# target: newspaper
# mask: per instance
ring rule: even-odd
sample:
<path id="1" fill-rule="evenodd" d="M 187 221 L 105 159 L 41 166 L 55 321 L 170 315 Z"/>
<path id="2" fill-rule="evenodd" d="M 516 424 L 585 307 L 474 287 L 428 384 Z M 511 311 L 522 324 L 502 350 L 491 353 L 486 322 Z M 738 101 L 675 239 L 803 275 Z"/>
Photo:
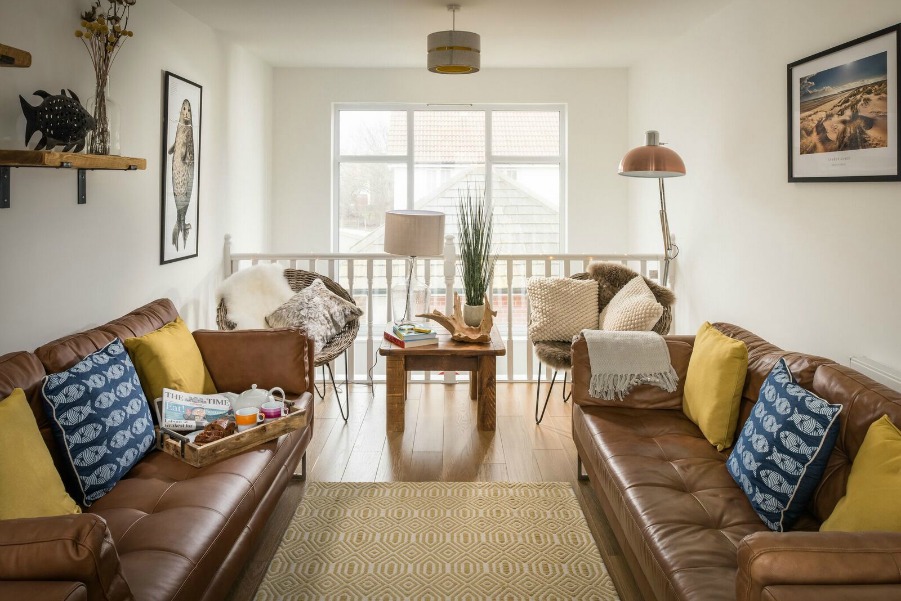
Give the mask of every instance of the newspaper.
<path id="1" fill-rule="evenodd" d="M 193 431 L 203 428 L 214 420 L 223 417 L 227 417 L 231 410 L 231 404 L 227 396 L 220 394 L 206 395 L 182 392 L 164 388 L 161 400 L 161 412 L 160 419 L 162 426 L 177 431 Z"/>

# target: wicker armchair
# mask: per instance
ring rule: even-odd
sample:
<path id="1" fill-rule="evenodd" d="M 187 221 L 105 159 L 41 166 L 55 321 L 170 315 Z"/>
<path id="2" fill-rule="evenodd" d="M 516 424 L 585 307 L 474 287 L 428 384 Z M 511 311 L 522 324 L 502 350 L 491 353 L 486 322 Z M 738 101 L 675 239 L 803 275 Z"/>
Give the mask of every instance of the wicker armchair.
<path id="1" fill-rule="evenodd" d="M 571 341 L 540 341 L 533 344 L 534 350 L 539 362 L 538 381 L 536 391 L 535 418 L 537 424 L 541 423 L 559 371 L 564 371 L 562 395 L 563 403 L 569 400 L 566 390 L 568 375 L 572 368 L 571 349 Z M 584 280 L 595 279 L 599 285 L 598 310 L 599 314 L 618 291 L 627 283 L 639 274 L 633 270 L 619 263 L 605 262 L 593 262 L 588 267 L 588 272 L 575 274 L 569 277 L 575 279 Z M 675 296 L 672 291 L 648 279 L 644 278 L 656 299 L 664 308 L 663 314 L 652 330 L 662 335 L 668 333 L 672 322 L 672 305 L 675 301 Z M 544 364 L 553 369 L 553 375 L 543 405 L 539 413 L 540 399 L 541 371 Z"/>
<path id="2" fill-rule="evenodd" d="M 320 398 L 324 397 L 325 370 L 328 369 L 329 376 L 335 392 L 342 418 L 347 421 L 349 414 L 349 376 L 347 354 L 347 350 L 353 343 L 357 336 L 360 326 L 359 317 L 348 323 L 343 330 L 331 339 L 314 357 L 314 367 L 322 367 L 323 379 L 323 389 L 320 393 L 317 387 Z M 316 279 L 321 280 L 328 290 L 342 298 L 356 304 L 350 293 L 344 288 L 326 276 L 316 273 L 302 270 L 290 269 L 285 269 L 284 275 L 289 285 L 294 292 L 298 292 L 309 286 Z M 345 407 L 341 406 L 341 401 L 331 365 L 331 361 L 344 354 L 345 372 Z M 236 329 L 236 324 L 227 319 L 227 308 L 223 299 L 217 307 L 217 325 L 220 330 L 232 330 Z"/>

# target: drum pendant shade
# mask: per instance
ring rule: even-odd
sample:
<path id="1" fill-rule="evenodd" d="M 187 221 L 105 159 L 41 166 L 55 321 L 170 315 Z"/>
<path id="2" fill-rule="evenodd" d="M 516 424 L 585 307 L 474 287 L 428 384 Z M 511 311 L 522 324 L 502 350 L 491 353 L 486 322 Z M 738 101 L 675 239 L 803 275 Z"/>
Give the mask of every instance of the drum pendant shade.
<path id="1" fill-rule="evenodd" d="M 455 12 L 461 8 L 456 4 L 450 4 L 446 8 L 453 13 L 453 30 L 441 31 L 430 34 L 427 39 L 428 71 L 441 74 L 466 74 L 478 72 L 480 68 L 480 35 L 469 31 L 456 31 L 455 26 Z"/>

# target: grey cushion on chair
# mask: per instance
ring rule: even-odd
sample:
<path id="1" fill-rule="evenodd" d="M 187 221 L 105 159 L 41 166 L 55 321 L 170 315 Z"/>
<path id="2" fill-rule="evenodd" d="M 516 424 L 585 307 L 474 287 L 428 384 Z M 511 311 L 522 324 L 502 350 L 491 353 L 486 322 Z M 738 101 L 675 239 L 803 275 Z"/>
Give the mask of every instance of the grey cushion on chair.
<path id="1" fill-rule="evenodd" d="M 543 341 L 534 343 L 534 349 L 538 358 L 543 364 L 547 365 L 556 370 L 569 370 L 571 367 L 571 342 Z"/>
<path id="2" fill-rule="evenodd" d="M 364 312 L 352 302 L 342 298 L 329 290 L 319 277 L 308 286 L 299 291 L 290 299 L 266 317 L 267 324 L 273 328 L 296 327 L 305 333 L 313 342 L 317 354 L 352 321 L 358 319 Z"/>

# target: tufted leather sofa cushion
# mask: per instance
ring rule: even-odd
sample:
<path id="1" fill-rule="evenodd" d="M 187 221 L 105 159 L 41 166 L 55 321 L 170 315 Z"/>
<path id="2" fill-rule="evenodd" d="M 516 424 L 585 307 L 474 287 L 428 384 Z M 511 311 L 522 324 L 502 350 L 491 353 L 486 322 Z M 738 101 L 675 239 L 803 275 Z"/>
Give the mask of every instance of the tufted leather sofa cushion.
<path id="1" fill-rule="evenodd" d="M 92 505 L 91 512 L 104 518 L 112 535 L 126 579 L 136 598 L 143 600 L 193 600 L 203 598 L 205 591 L 247 528 L 265 496 L 279 477 L 289 477 L 307 445 L 309 434 L 308 428 L 265 444 L 251 451 L 200 469 L 194 468 L 162 452 L 152 451 L 108 494 Z M 312 412 L 312 399 L 307 396 L 307 409 Z"/>
<path id="2" fill-rule="evenodd" d="M 633 546 L 640 542 L 642 548 L 635 553 L 657 599 L 735 599 L 736 550 L 741 539 L 751 533 L 768 530 L 727 472 L 725 465 L 728 454 L 717 452 L 700 431 L 680 410 L 621 408 L 579 406 L 574 409 L 574 436 L 583 442 L 585 454 L 582 458 L 598 476 L 598 482 L 614 509 L 617 519 Z"/>
<path id="3" fill-rule="evenodd" d="M 82 582 L 51 581 L 1 581 L 0 586 L 0 599 L 32 599 L 44 601 L 88 601 L 87 590 Z"/>

